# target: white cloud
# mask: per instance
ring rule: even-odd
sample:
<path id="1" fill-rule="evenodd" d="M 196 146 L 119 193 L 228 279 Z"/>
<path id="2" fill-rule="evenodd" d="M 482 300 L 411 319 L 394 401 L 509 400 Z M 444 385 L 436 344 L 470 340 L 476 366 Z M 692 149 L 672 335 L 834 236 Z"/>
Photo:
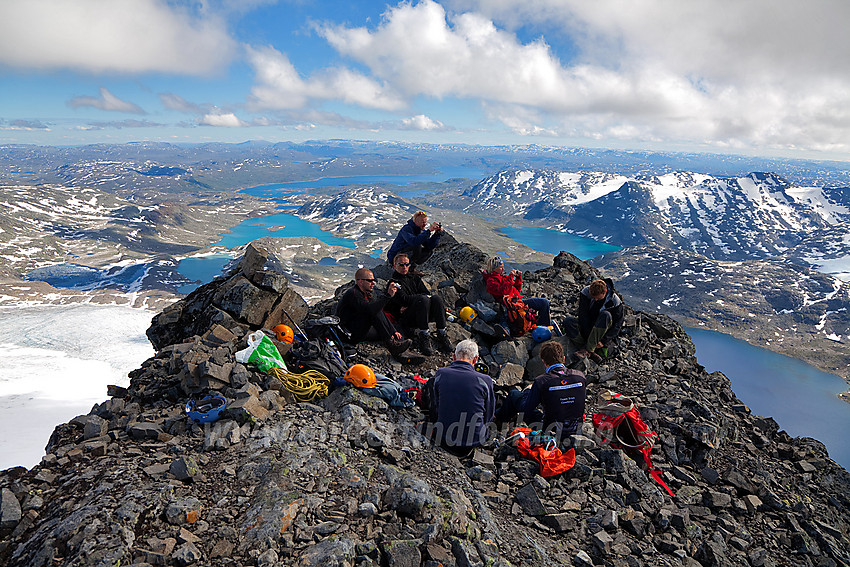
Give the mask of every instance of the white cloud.
<path id="1" fill-rule="evenodd" d="M 850 36 L 844 28 L 850 17 L 850 3 L 840 0 L 801 2 L 794 0 L 651 0 L 629 3 L 612 0 L 542 0 L 533 3 L 510 0 L 446 0 L 457 11 L 451 12 L 432 0 L 401 4 L 389 9 L 378 26 L 358 28 L 326 25 L 319 31 L 340 54 L 367 66 L 374 78 L 411 100 L 418 96 L 472 99 L 498 108 L 501 121 L 516 132 L 658 140 L 688 141 L 721 145 L 850 150 L 850 69 Z M 541 39 L 523 43 L 515 33 L 520 31 Z M 561 49 L 558 53 L 544 40 L 546 36 Z M 538 119 L 529 121 L 529 109 Z"/>
<path id="2" fill-rule="evenodd" d="M 201 105 L 190 102 L 178 95 L 173 93 L 160 93 L 159 96 L 161 102 L 166 109 L 192 114 L 199 114 L 203 112 Z"/>
<path id="3" fill-rule="evenodd" d="M 198 122 L 201 125 L 225 127 L 241 127 L 249 125 L 240 119 L 233 113 L 214 113 L 209 113 L 200 118 Z"/>
<path id="4" fill-rule="evenodd" d="M 86 107 L 90 107 L 102 110 L 138 114 L 145 114 L 144 110 L 136 104 L 122 100 L 111 93 L 107 88 L 100 87 L 100 97 L 82 96 L 75 97 L 68 101 L 68 105 L 74 108 Z"/>
<path id="5" fill-rule="evenodd" d="M 235 43 L 229 36 L 223 19 L 215 16 L 191 14 L 189 10 L 166 0 L 135 0 L 131 3 L 109 0 L 3 0 L 0 4 L 0 64 L 30 69 L 61 69 L 66 68 L 91 72 L 122 72 L 133 73 L 157 71 L 180 74 L 208 74 L 227 65 L 234 54 Z"/>
<path id="6" fill-rule="evenodd" d="M 409 118 L 402 119 L 402 129 L 415 130 L 425 130 L 427 131 L 442 130 L 446 128 L 441 122 L 436 121 L 425 115 L 420 114 Z"/>
<path id="7" fill-rule="evenodd" d="M 367 108 L 390 110 L 401 108 L 404 104 L 398 96 L 381 84 L 363 75 L 344 68 L 332 68 L 305 79 L 301 77 L 286 55 L 270 47 L 246 47 L 248 62 L 255 71 L 257 84 L 250 90 L 249 105 L 252 109 L 298 109 L 307 107 L 314 101 L 337 100 Z"/>

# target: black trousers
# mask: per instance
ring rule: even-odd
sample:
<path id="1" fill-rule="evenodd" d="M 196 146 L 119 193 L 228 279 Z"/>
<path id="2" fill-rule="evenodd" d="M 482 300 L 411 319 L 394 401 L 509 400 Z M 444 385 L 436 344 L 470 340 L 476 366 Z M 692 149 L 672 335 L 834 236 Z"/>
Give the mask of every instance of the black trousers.
<path id="1" fill-rule="evenodd" d="M 413 297 L 412 302 L 402 314 L 402 322 L 408 327 L 419 330 L 427 330 L 429 322 L 433 322 L 438 330 L 446 328 L 446 312 L 444 303 L 441 297 L 437 295 L 429 295 L 418 294 Z"/>

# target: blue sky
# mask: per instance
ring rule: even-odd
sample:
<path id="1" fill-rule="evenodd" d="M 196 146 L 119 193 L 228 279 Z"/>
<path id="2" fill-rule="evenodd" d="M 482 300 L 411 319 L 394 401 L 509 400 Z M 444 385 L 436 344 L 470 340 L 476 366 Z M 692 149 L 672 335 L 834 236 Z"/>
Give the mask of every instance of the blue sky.
<path id="1" fill-rule="evenodd" d="M 529 144 L 718 152 L 824 159 L 850 159 L 850 34 L 846 33 L 850 4 L 844 0 L 523 0 L 462 0 L 395 2 L 316 0 L 1 0 L 0 15 L 0 143 L 75 144 L 153 140 L 180 142 L 329 139 L 396 140 L 437 143 Z"/>

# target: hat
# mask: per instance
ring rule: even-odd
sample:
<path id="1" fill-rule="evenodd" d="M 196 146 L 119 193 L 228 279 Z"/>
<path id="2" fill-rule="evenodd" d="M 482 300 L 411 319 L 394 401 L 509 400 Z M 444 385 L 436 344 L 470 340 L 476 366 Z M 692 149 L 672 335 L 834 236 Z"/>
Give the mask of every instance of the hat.
<path id="1" fill-rule="evenodd" d="M 501 265 L 503 265 L 502 259 L 498 256 L 494 256 L 487 261 L 487 271 L 490 272 L 497 268 Z"/>

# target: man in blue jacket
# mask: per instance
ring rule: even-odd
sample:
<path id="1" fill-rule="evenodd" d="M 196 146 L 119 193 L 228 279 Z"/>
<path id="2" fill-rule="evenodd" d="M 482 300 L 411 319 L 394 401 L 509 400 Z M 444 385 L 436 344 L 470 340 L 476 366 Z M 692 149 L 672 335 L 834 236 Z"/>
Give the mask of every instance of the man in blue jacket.
<path id="1" fill-rule="evenodd" d="M 584 417 L 586 394 L 586 377 L 581 371 L 565 368 L 565 355 L 562 345 L 556 341 L 548 341 L 541 346 L 540 357 L 546 366 L 545 373 L 537 377 L 531 387 L 523 391 L 513 390 L 495 416 L 498 422 L 510 421 L 520 412 L 525 422 L 534 428 L 540 427 L 545 431 L 563 439 L 568 436 L 580 433 Z M 543 414 L 536 408 L 542 404 Z"/>
<path id="2" fill-rule="evenodd" d="M 400 230 L 388 252 L 388 261 L 392 265 L 396 254 L 400 252 L 406 252 L 411 260 L 412 268 L 425 262 L 431 255 L 438 244 L 443 232 L 442 225 L 437 222 L 432 222 L 428 227 L 428 216 L 424 211 L 418 211 L 413 216 Z"/>
<path id="3" fill-rule="evenodd" d="M 475 370 L 474 365 L 478 359 L 478 346 L 471 338 L 462 341 L 456 346 L 452 363 L 447 367 L 439 369 L 426 385 L 423 392 L 429 413 L 430 423 L 428 432 L 434 436 L 434 440 L 456 456 L 465 456 L 474 448 L 486 442 L 488 437 L 488 424 L 492 421 L 495 407 L 495 399 L 492 378 Z"/>

